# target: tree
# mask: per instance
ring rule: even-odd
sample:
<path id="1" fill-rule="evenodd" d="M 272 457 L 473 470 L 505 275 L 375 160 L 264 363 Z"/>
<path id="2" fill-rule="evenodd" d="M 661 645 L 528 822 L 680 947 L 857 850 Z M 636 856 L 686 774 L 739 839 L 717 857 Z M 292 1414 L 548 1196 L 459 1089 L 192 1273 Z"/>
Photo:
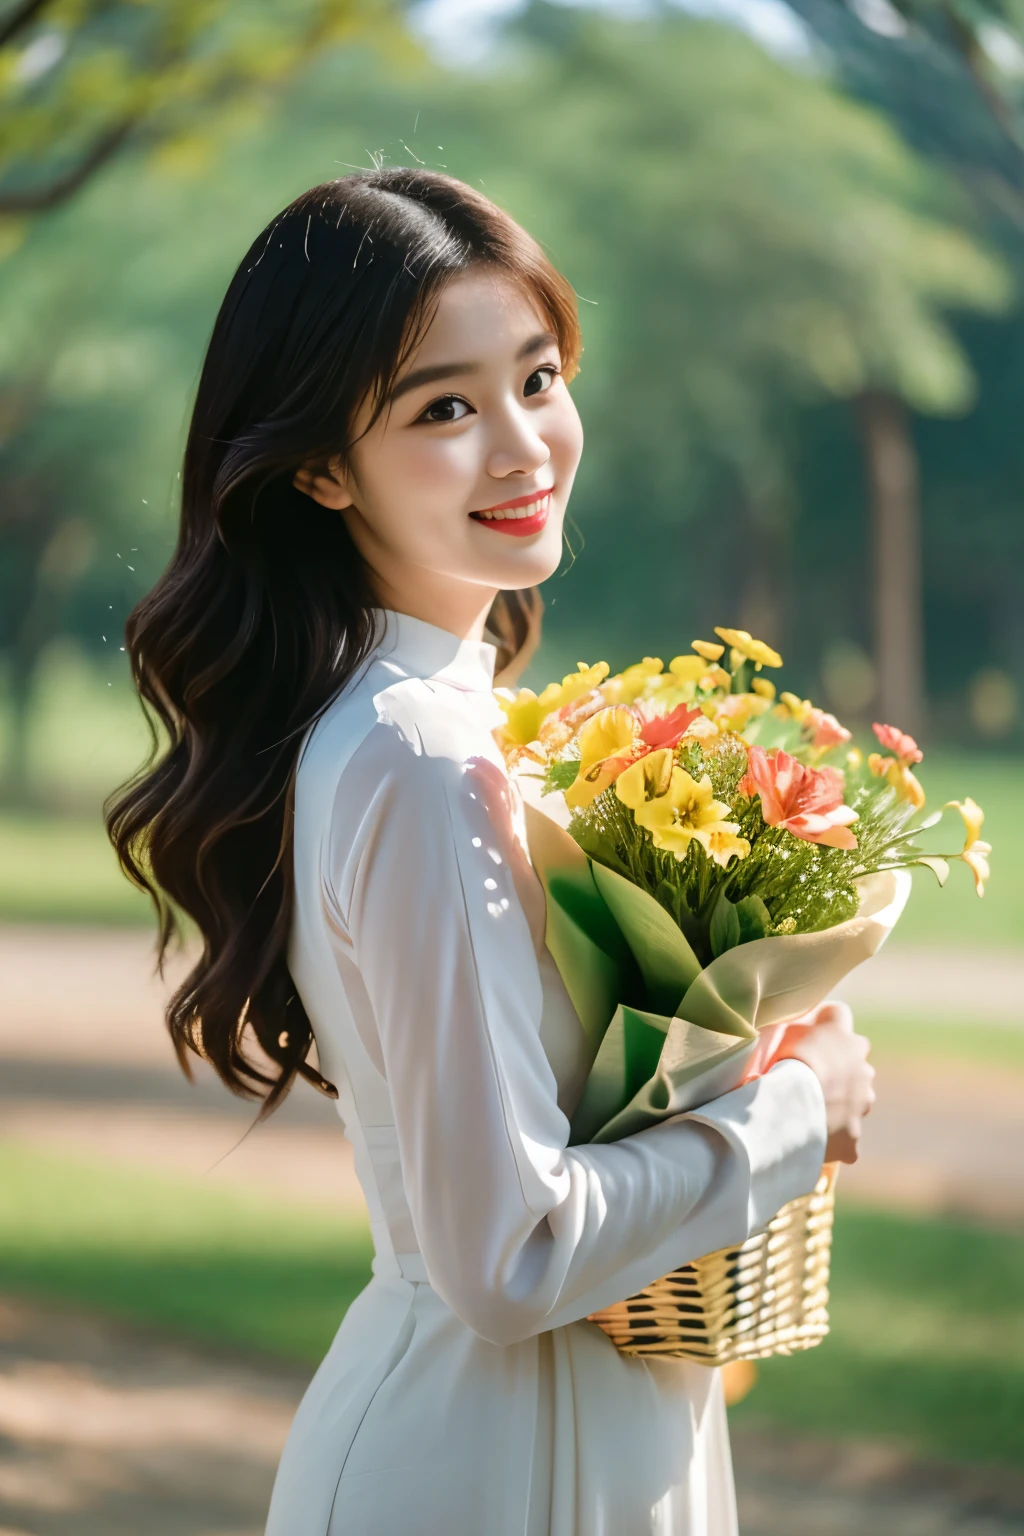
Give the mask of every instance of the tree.
<path id="1" fill-rule="evenodd" d="M 951 182 L 912 153 L 878 114 L 848 100 L 824 78 L 787 67 L 729 29 L 668 15 L 644 24 L 557 13 L 538 2 L 527 15 L 520 34 L 545 40 L 489 109 L 518 115 L 515 155 L 530 166 L 530 192 L 512 170 L 501 175 L 569 264 L 580 292 L 602 304 L 590 319 L 603 349 L 603 381 L 580 380 L 599 445 L 591 464 L 590 494 L 630 484 L 647 507 L 675 518 L 699 481 L 727 508 L 728 546 L 745 551 L 743 563 L 722 559 L 726 590 L 709 590 L 706 610 L 721 606 L 726 593 L 782 643 L 793 495 L 792 444 L 801 411 L 818 400 L 842 399 L 858 406 L 877 526 L 901 517 L 900 546 L 912 565 L 915 507 L 905 406 L 926 414 L 956 414 L 971 405 L 975 383 L 946 317 L 955 310 L 1001 311 L 1013 289 L 1005 269 L 969 231 L 970 208 Z M 908 585 L 899 616 L 889 609 L 891 584 L 879 590 L 879 659 L 886 709 L 909 724 L 923 716 L 919 607 Z M 900 661 L 888 654 L 892 635 L 908 646 Z"/>
<path id="2" fill-rule="evenodd" d="M 228 0 L 12 0 L 0 17 L 0 214 L 26 216 L 50 210 L 72 197 L 131 140 L 145 142 L 167 165 L 204 164 L 217 137 L 258 120 L 261 109 L 312 60 L 334 45 L 370 39 L 396 52 L 412 47 L 399 28 L 399 0 L 302 0 L 287 6 L 256 0 L 237 5 Z"/>
<path id="3" fill-rule="evenodd" d="M 1024 102 L 1019 79 L 1024 61 L 1024 4 L 1011 0 L 887 0 L 877 7 L 874 27 L 848 0 L 789 0 L 830 53 L 834 77 L 846 91 L 881 109 L 918 152 L 959 179 L 975 210 L 979 226 L 1017 272 L 1024 275 Z M 874 507 L 877 636 L 880 654 L 885 655 L 890 636 L 903 633 L 921 607 L 921 577 L 919 481 L 909 420 L 896 401 L 874 393 L 865 399 L 857 415 L 864 436 Z M 921 690 L 887 666 L 881 669 L 881 708 L 912 721 Z M 1014 594 L 999 627 L 1016 631 Z M 919 638 L 910 653 L 923 650 Z"/>
<path id="4" fill-rule="evenodd" d="M 133 151 L 132 170 L 123 190 L 138 205 L 153 182 L 167 199 L 175 182 L 207 170 L 217 148 L 262 119 L 306 67 L 341 44 L 373 48 L 393 61 L 422 57 L 401 29 L 401 0 L 302 0 L 291 6 L 197 0 L 19 0 L 0 15 L 0 261 L 6 259 L 0 366 L 0 548 L 0 651 L 6 652 L 11 731 L 4 787 L 17 799 L 27 794 L 26 735 L 37 665 L 46 644 L 65 623 L 78 586 L 91 570 L 103 613 L 120 611 L 125 577 L 108 568 L 97 582 L 96 557 L 111 555 L 96 536 L 99 528 L 130 550 L 123 518 L 130 469 L 111 443 L 135 433 L 134 469 L 166 457 L 167 394 L 159 385 L 172 341 L 124 299 L 124 209 L 109 199 L 104 239 L 84 246 L 57 223 L 53 239 L 25 240 L 43 213 L 56 220 L 120 153 Z M 107 452 L 95 452 L 97 423 L 112 406 L 120 420 L 97 439 Z M 198 336 L 189 359 L 182 359 L 178 380 L 192 376 Z M 170 404 L 170 421 L 180 422 L 180 405 Z M 113 640 L 121 624 L 104 623 Z"/>

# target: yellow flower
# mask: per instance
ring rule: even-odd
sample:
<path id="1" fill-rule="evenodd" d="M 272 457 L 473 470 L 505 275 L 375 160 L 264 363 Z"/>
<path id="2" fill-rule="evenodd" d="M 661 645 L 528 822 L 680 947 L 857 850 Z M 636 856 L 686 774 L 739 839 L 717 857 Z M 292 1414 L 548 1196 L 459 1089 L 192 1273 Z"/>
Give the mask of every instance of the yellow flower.
<path id="1" fill-rule="evenodd" d="M 750 845 L 749 841 L 726 830 L 715 830 L 710 833 L 707 849 L 710 858 L 725 869 L 734 854 L 741 860 L 750 853 Z"/>
<path id="2" fill-rule="evenodd" d="M 946 803 L 943 809 L 955 809 L 959 811 L 964 822 L 965 828 L 965 837 L 964 848 L 965 852 L 978 841 L 982 824 L 984 820 L 984 811 L 968 796 L 964 802 L 952 801 Z"/>
<path id="3" fill-rule="evenodd" d="M 776 695 L 776 686 L 768 679 L 756 677 L 751 682 L 751 688 L 752 692 L 764 699 L 771 701 L 775 699 Z"/>
<path id="4" fill-rule="evenodd" d="M 946 803 L 944 809 L 954 808 L 959 811 L 965 825 L 965 838 L 963 850 L 960 856 L 970 869 L 974 877 L 976 891 L 979 897 L 984 895 L 984 885 L 991 875 L 987 857 L 992 853 L 992 845 L 980 839 L 979 835 L 984 819 L 984 811 L 968 796 L 963 802 L 951 801 Z"/>
<path id="5" fill-rule="evenodd" d="M 566 803 L 573 809 L 581 809 L 588 805 L 619 776 L 633 752 L 639 732 L 633 711 L 624 706 L 613 706 L 602 710 L 588 720 L 579 733 L 580 767 L 576 780 L 565 792 Z"/>
<path id="6" fill-rule="evenodd" d="M 863 765 L 864 760 L 862 751 L 858 748 L 854 747 L 849 749 L 845 756 L 846 770 L 856 773 Z"/>
<path id="7" fill-rule="evenodd" d="M 521 688 L 512 700 L 498 697 L 498 702 L 506 717 L 505 726 L 498 731 L 503 746 L 525 746 L 536 739 L 545 713 L 539 699 L 530 689 Z"/>
<path id="8" fill-rule="evenodd" d="M 776 668 L 784 665 L 781 656 L 764 642 L 752 638 L 749 632 L 743 630 L 726 628 L 715 626 L 715 633 L 728 645 L 740 653 L 742 657 L 753 661 L 757 670 L 766 665 Z"/>
<path id="9" fill-rule="evenodd" d="M 724 653 L 725 646 L 695 639 L 692 643 L 692 650 L 709 662 L 718 662 Z"/>
<path id="10" fill-rule="evenodd" d="M 922 809 L 926 800 L 925 791 L 909 766 L 891 757 L 886 757 L 878 753 L 871 753 L 868 757 L 868 765 L 871 772 L 878 777 L 883 777 L 895 791 L 899 799 L 910 803 L 917 809 Z"/>
<path id="11" fill-rule="evenodd" d="M 802 722 L 813 707 L 810 700 L 806 699 L 801 700 L 798 696 L 788 691 L 782 691 L 779 700 L 780 704 L 793 719 Z"/>
<path id="12" fill-rule="evenodd" d="M 705 658 L 700 654 L 695 655 L 681 655 L 673 658 L 669 665 L 669 672 L 680 682 L 696 682 L 707 670 L 708 660 L 715 661 L 716 657 Z M 711 647 L 721 654 L 722 647 Z"/>
<path id="13" fill-rule="evenodd" d="M 712 854 L 712 837 L 716 834 L 736 835 L 740 824 L 722 820 L 731 810 L 727 804 L 715 801 L 710 777 L 706 773 L 699 782 L 673 763 L 671 750 L 662 748 L 628 768 L 616 780 L 616 794 L 633 812 L 637 823 L 651 831 L 655 846 L 671 852 L 678 858 L 686 857 L 691 841 L 698 841 L 709 855 L 719 860 L 740 850 L 731 844 L 725 854 L 726 845 L 720 838 L 716 853 Z"/>
<path id="14" fill-rule="evenodd" d="M 990 875 L 988 857 L 992 851 L 991 845 L 986 842 L 979 840 L 969 846 L 961 855 L 962 860 L 970 869 L 974 877 L 976 892 L 979 897 L 984 896 L 984 885 Z"/>
<path id="15" fill-rule="evenodd" d="M 627 668 L 621 673 L 608 678 L 602 685 L 602 691 L 609 704 L 631 704 L 645 692 L 651 682 L 663 672 L 664 665 L 660 658 L 644 657 L 642 661 Z"/>
<path id="16" fill-rule="evenodd" d="M 565 676 L 560 684 L 548 684 L 539 697 L 539 701 L 545 714 L 565 707 L 600 685 L 608 675 L 610 670 L 608 663 L 603 661 L 591 666 L 584 662 L 577 662 L 578 671 Z"/>
<path id="17" fill-rule="evenodd" d="M 731 676 L 722 666 L 714 666 L 704 672 L 700 679 L 700 687 L 706 690 L 719 689 L 728 689 L 731 685 Z"/>
<path id="18" fill-rule="evenodd" d="M 549 683 L 542 691 L 539 697 L 539 703 L 544 714 L 550 713 L 562 706 L 563 700 L 563 689 L 561 684 Z"/>

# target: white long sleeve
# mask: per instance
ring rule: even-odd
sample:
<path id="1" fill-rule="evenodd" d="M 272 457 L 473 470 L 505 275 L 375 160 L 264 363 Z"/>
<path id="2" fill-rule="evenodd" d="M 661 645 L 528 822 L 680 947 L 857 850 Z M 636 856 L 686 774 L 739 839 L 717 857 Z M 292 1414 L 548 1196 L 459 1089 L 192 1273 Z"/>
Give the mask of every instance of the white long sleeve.
<path id="1" fill-rule="evenodd" d="M 485 1339 L 506 1345 L 583 1317 L 702 1254 L 741 1241 L 790 1199 L 813 1188 L 826 1147 L 824 1101 L 815 1075 L 799 1061 L 784 1061 L 755 1084 L 615 1144 L 567 1148 L 569 1122 L 557 1103 L 557 1084 L 541 1040 L 542 984 L 534 938 L 520 896 L 522 865 L 508 783 L 496 757 L 479 750 L 460 703 L 448 703 L 440 690 L 416 680 L 400 685 L 339 776 L 324 877 L 333 923 L 344 936 L 365 994 L 364 1044 L 387 1080 L 411 1222 L 430 1283 L 458 1317 Z"/>

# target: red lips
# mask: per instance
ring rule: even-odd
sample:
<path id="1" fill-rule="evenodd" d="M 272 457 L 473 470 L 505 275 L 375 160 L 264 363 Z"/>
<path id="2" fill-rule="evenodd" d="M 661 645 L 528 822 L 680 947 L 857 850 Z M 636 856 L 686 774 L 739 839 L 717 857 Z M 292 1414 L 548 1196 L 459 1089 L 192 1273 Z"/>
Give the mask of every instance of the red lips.
<path id="1" fill-rule="evenodd" d="M 485 517 L 481 511 L 470 514 L 474 521 L 492 530 L 508 534 L 514 537 L 527 537 L 537 533 L 545 526 L 550 512 L 551 500 L 551 490 L 544 494 L 536 513 L 527 518 L 498 517 Z M 536 493 L 506 504 L 506 508 L 510 509 L 528 504 L 539 499 Z M 504 510 L 504 508 L 495 508 L 487 510 Z"/>

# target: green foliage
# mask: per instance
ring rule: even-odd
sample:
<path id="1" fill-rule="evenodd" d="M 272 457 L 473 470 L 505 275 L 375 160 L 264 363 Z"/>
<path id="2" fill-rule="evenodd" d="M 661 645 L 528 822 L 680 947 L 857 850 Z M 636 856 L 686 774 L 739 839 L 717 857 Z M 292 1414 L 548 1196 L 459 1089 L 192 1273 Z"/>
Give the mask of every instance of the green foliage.
<path id="1" fill-rule="evenodd" d="M 579 772 L 579 764 L 578 759 L 566 759 L 568 760 L 550 762 L 544 766 L 544 793 L 550 793 L 556 791 L 565 791 L 575 782 Z"/>
<path id="2" fill-rule="evenodd" d="M 662 503 L 685 500 L 688 475 L 717 464 L 758 485 L 784 473 L 779 423 L 796 406 L 831 397 L 851 397 L 870 385 L 890 387 L 923 411 L 960 412 L 972 398 L 973 380 L 943 313 L 951 308 L 1004 309 L 1011 295 L 1008 274 L 966 231 L 966 210 L 951 184 L 915 157 L 878 115 L 843 98 L 826 80 L 792 70 L 729 30 L 678 16 L 628 24 L 583 13 L 557 57 L 532 52 L 513 86 L 521 121 L 514 146 L 530 177 L 503 172 L 501 182 L 529 206 L 532 222 L 567 259 L 577 289 L 600 306 L 592 320 L 602 354 L 601 374 L 583 390 L 602 449 L 600 472 L 620 443 L 630 455 L 630 478 L 643 471 L 636 449 L 642 443 Z M 523 112 L 523 87 L 536 89 L 548 103 L 542 113 Z M 502 96 L 491 87 L 491 110 L 502 111 Z"/>
<path id="3" fill-rule="evenodd" d="M 715 958 L 733 947 L 771 935 L 777 928 L 765 903 L 759 895 L 750 895 L 735 903 L 730 900 L 724 888 L 721 888 L 713 909 L 709 929 L 709 940 L 712 954 Z M 796 932 L 796 925 L 794 921 L 785 931 Z"/>
<path id="4" fill-rule="evenodd" d="M 396 7 L 388 0 L 303 0 L 285 7 L 258 0 L 234 7 L 226 0 L 112 0 L 44 0 L 44 4 L 8 6 L 0 26 L 0 214 L 27 215 L 57 206 L 80 189 L 139 129 L 160 170 L 191 177 L 207 169 L 224 137 L 256 127 L 261 111 L 304 65 L 331 46 L 369 37 L 395 46 L 399 41 Z"/>

